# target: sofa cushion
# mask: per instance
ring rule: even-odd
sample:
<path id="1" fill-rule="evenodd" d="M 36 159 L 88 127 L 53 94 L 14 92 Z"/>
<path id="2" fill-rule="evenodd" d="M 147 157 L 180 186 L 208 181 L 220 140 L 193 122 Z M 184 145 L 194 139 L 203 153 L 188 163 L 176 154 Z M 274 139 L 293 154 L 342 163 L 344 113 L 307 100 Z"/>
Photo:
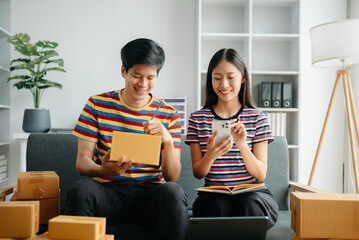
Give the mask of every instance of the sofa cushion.
<path id="1" fill-rule="evenodd" d="M 279 210 L 278 220 L 274 226 L 268 230 L 266 238 L 266 240 L 292 240 L 294 237 L 294 232 L 291 228 L 290 223 L 291 225 L 291 212 L 288 210 L 281 210 L 280 212 Z"/>
<path id="2" fill-rule="evenodd" d="M 85 177 L 79 175 L 76 169 L 77 143 L 77 137 L 71 134 L 67 134 L 51 133 L 43 134 L 30 134 L 27 146 L 27 156 L 26 167 L 27 171 L 54 171 L 60 176 L 60 188 L 61 192 L 60 197 L 60 214 L 63 214 L 66 197 L 67 193 L 77 181 Z"/>
<path id="3" fill-rule="evenodd" d="M 281 136 L 275 136 L 273 142 L 268 145 L 268 166 L 267 175 L 265 181 L 264 181 L 269 189 L 277 200 L 280 210 L 289 210 L 289 200 L 288 196 L 289 186 L 289 157 L 288 152 L 287 141 L 285 137 Z"/>
<path id="4" fill-rule="evenodd" d="M 180 177 L 177 183 L 182 187 L 187 194 L 188 200 L 188 209 L 192 209 L 193 202 L 194 202 L 197 197 L 197 191 L 193 190 L 196 188 L 203 187 L 204 185 L 204 179 L 196 179 L 193 175 L 190 148 L 191 147 L 184 143 L 186 135 L 182 135 L 181 138 L 181 162 L 182 168 Z"/>

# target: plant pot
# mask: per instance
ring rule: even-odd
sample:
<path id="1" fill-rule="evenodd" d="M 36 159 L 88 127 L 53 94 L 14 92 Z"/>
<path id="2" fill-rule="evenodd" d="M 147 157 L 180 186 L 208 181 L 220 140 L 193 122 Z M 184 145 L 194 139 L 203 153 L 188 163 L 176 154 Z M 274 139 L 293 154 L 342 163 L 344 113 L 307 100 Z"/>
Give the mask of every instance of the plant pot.
<path id="1" fill-rule="evenodd" d="M 50 113 L 48 109 L 25 109 L 23 121 L 23 125 L 22 127 L 24 131 L 30 133 L 43 132 L 47 132 L 51 129 Z"/>

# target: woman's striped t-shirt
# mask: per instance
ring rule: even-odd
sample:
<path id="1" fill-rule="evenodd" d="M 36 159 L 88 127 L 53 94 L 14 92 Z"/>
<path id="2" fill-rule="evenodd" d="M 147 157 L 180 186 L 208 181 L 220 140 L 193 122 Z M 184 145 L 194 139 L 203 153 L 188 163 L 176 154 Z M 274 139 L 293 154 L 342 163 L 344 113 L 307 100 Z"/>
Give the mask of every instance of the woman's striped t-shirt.
<path id="1" fill-rule="evenodd" d="M 241 184 L 254 183 L 256 180 L 247 170 L 243 160 L 242 155 L 235 143 L 234 143 L 230 151 L 224 154 L 214 161 L 207 176 L 205 178 L 205 186 L 222 186 L 233 187 Z M 247 132 L 247 143 L 251 151 L 252 151 L 253 144 L 263 141 L 273 141 L 273 138 L 267 118 L 264 113 L 259 110 L 254 108 L 245 107 L 233 118 L 238 118 L 243 124 Z M 189 120 L 186 141 L 187 144 L 195 143 L 199 143 L 203 156 L 207 150 L 207 140 L 212 135 L 211 128 L 211 122 L 216 119 L 221 119 L 209 108 L 205 108 L 191 114 Z"/>
<path id="2" fill-rule="evenodd" d="M 144 134 L 143 128 L 143 124 L 151 119 L 157 108 L 160 103 L 160 100 L 152 96 L 150 102 L 145 106 L 141 108 L 134 108 L 127 105 L 119 93 L 121 91 L 113 91 L 90 97 L 83 110 L 74 129 L 73 134 L 82 139 L 97 143 L 95 148 L 93 160 L 98 164 L 101 164 L 101 157 L 105 155 L 111 147 L 112 135 L 112 131 L 118 131 Z M 161 166 L 156 166 L 141 164 L 140 165 L 130 168 L 121 176 L 101 177 L 93 178 L 99 182 L 117 181 L 129 181 L 144 182 L 161 183 L 165 182 L 162 175 Z M 179 115 L 176 110 L 165 102 L 164 102 L 158 111 L 154 119 L 159 120 L 171 134 L 175 148 L 180 149 L 180 140 L 181 128 L 179 120 Z"/>

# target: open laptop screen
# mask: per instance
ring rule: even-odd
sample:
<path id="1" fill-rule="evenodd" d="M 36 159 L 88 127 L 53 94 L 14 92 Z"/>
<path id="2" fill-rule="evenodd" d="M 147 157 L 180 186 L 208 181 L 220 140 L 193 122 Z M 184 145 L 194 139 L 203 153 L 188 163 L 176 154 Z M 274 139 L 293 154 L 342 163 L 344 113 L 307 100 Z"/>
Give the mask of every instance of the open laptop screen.
<path id="1" fill-rule="evenodd" d="M 214 217 L 190 218 L 189 221 L 188 240 L 195 240 L 204 239 L 208 240 L 223 239 L 229 240 L 233 239 L 258 240 L 265 240 L 267 231 L 267 227 L 269 219 L 265 216 L 261 217 L 258 216 L 254 217 Z"/>

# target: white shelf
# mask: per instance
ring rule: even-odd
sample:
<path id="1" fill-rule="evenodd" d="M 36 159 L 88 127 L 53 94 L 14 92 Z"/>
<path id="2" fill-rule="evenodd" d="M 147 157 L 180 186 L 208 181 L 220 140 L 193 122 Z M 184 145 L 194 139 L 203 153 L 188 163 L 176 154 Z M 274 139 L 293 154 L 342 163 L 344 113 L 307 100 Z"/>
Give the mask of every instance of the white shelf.
<path id="1" fill-rule="evenodd" d="M 299 38 L 299 34 L 272 34 L 268 33 L 270 34 L 251 34 L 253 40 L 274 41 L 289 41 L 296 40 Z"/>
<path id="2" fill-rule="evenodd" d="M 0 37 L 8 37 L 12 35 L 7 31 L 1 27 L 0 28 Z"/>
<path id="3" fill-rule="evenodd" d="M 266 112 L 299 112 L 299 109 L 297 108 L 259 108 L 261 111 Z"/>
<path id="4" fill-rule="evenodd" d="M 10 61 L 10 43 L 7 42 L 7 37 L 11 36 L 10 29 L 11 23 L 10 19 L 11 5 L 11 0 L 0 0 L 0 143 L 1 153 L 9 157 L 10 141 L 10 83 L 7 82 L 7 79 L 10 75 L 10 71 L 8 68 Z M 0 188 L 7 180 L 8 182 L 8 177 L 4 179 L 0 180 Z M 10 162 L 10 159 L 7 160 Z"/>
<path id="5" fill-rule="evenodd" d="M 239 39 L 239 40 L 243 39 L 247 39 L 250 35 L 247 33 L 202 33 L 201 36 L 203 40 L 208 40 L 206 39 L 214 40 L 218 40 Z"/>
<path id="6" fill-rule="evenodd" d="M 9 178 L 5 178 L 5 179 L 0 180 L 0 183 L 3 183 L 9 180 Z"/>
<path id="7" fill-rule="evenodd" d="M 299 75 L 299 71 L 264 71 L 256 70 L 251 72 L 252 75 Z"/>
<path id="8" fill-rule="evenodd" d="M 289 144 L 288 147 L 288 149 L 298 149 L 299 148 L 298 145 L 293 145 Z"/>
<path id="9" fill-rule="evenodd" d="M 0 109 L 10 109 L 10 106 L 8 105 L 4 105 L 0 104 Z"/>
<path id="10" fill-rule="evenodd" d="M 0 66 L 0 73 L 1 71 L 5 72 L 10 73 L 10 70 L 7 68 Z"/>
<path id="11" fill-rule="evenodd" d="M 298 166 L 299 144 L 299 110 L 300 74 L 299 48 L 300 44 L 300 0 L 198 0 L 198 56 L 197 69 L 198 73 L 197 86 L 198 99 L 197 108 L 204 104 L 206 75 L 209 62 L 214 53 L 223 48 L 232 48 L 239 52 L 247 65 L 250 77 L 252 97 L 258 104 L 259 94 L 259 87 L 262 82 L 285 82 L 292 83 L 292 108 L 258 108 L 267 113 L 271 113 L 282 118 L 286 128 L 284 133 L 289 143 L 291 167 Z M 291 173 L 295 178 L 297 169 L 293 169 Z"/>

